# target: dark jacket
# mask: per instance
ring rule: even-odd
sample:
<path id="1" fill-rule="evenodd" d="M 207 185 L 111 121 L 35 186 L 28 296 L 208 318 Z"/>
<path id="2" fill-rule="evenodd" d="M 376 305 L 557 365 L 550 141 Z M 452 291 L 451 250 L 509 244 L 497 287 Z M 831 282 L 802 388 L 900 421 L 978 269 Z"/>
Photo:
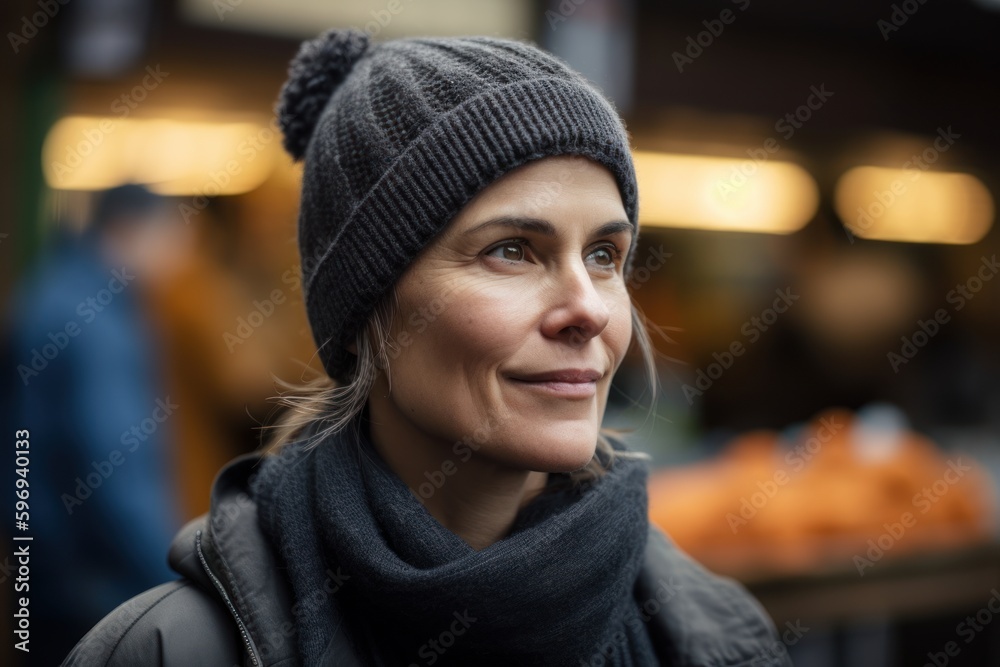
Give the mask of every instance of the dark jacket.
<path id="1" fill-rule="evenodd" d="M 188 523 L 174 538 L 168 562 L 183 578 L 156 587 L 123 603 L 95 626 L 65 659 L 63 666 L 241 666 L 290 666 L 298 664 L 292 593 L 275 551 L 258 526 L 256 505 L 249 493 L 249 481 L 259 455 L 251 453 L 233 460 L 219 474 L 213 486 L 210 512 Z M 769 618 L 756 601 L 737 583 L 711 574 L 673 546 L 655 527 L 650 533 L 645 563 L 636 582 L 635 595 L 644 613 L 638 622 L 646 623 L 662 665 L 760 667 L 791 664 Z M 365 659 L 346 642 L 332 653 L 338 666 L 366 665 Z"/>

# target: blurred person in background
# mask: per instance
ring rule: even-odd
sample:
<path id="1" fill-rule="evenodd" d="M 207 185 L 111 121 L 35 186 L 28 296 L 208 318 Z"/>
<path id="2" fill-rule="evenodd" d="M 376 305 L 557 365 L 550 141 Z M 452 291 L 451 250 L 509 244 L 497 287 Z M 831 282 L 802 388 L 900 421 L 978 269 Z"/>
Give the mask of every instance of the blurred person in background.
<path id="1" fill-rule="evenodd" d="M 155 321 L 162 353 L 162 377 L 173 402 L 181 407 L 170 418 L 177 501 L 184 521 L 208 511 L 210 502 L 209 493 L 214 476 L 232 458 L 251 451 L 260 444 L 259 422 L 253 418 L 273 408 L 267 401 L 274 391 L 273 373 L 289 364 L 283 361 L 294 354 L 289 348 L 292 307 L 273 306 L 268 322 L 234 344 L 229 341 L 256 302 L 253 280 L 224 257 L 247 242 L 238 233 L 239 216 L 212 215 L 217 199 L 183 230 L 193 236 L 187 252 L 173 266 L 168 280 L 146 281 L 142 297 Z M 306 358 L 314 349 L 297 354 Z"/>
<path id="2" fill-rule="evenodd" d="M 270 450 L 238 457 L 223 469 L 213 487 L 211 511 L 177 533 L 169 561 L 185 577 L 133 597 L 100 622 L 71 652 L 64 665 L 404 664 L 525 665 L 790 664 L 768 616 L 740 584 L 715 576 L 683 554 L 648 521 L 645 461 L 601 426 L 612 379 L 632 343 L 640 349 L 653 380 L 652 346 L 627 289 L 638 230 L 638 197 L 627 131 L 612 104 L 565 63 L 525 42 L 488 37 L 414 38 L 375 44 L 360 30 L 333 30 L 301 46 L 278 109 L 287 150 L 305 165 L 299 231 L 307 314 L 326 374 L 292 403 Z"/>
<path id="3" fill-rule="evenodd" d="M 88 628 L 123 600 L 151 586 L 176 578 L 167 565 L 165 551 L 180 523 L 170 455 L 170 421 L 179 406 L 161 384 L 159 339 L 144 306 L 144 286 L 168 279 L 186 251 L 188 234 L 170 202 L 138 185 L 125 185 L 100 193 L 90 225 L 78 237 L 65 232 L 15 291 L 7 322 L 9 410 L 16 428 L 30 431 L 30 525 L 32 558 L 31 605 L 33 639 L 30 655 L 33 664 L 57 664 Z"/>

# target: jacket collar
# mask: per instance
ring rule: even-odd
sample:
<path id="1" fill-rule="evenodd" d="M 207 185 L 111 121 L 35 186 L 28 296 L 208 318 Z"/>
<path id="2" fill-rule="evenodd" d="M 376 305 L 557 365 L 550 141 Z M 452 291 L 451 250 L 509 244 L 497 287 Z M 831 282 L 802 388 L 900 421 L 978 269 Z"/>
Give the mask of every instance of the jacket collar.
<path id="1" fill-rule="evenodd" d="M 239 627 L 246 650 L 251 656 L 251 663 L 257 667 L 297 664 L 296 631 L 292 610 L 293 596 L 277 555 L 257 523 L 257 508 L 249 492 L 249 484 L 261 455 L 257 452 L 233 459 L 217 474 L 212 490 L 210 512 L 188 523 L 176 536 L 170 549 L 169 562 L 174 569 L 222 598 Z"/>

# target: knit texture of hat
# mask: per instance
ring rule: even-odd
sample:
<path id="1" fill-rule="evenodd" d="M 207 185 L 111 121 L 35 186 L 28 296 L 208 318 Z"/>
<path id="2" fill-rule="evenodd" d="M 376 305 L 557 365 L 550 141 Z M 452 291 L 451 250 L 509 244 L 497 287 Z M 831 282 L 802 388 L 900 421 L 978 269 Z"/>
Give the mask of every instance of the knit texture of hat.
<path id="1" fill-rule="evenodd" d="M 627 131 L 612 103 L 563 61 L 526 42 L 491 37 L 409 38 L 375 44 L 359 29 L 331 30 L 303 44 L 292 63 L 276 109 L 288 152 L 304 164 L 298 235 L 307 314 L 322 363 L 331 377 L 344 382 L 353 372 L 354 356 L 346 349 L 383 297 L 421 251 L 477 193 L 510 170 L 537 158 L 565 154 L 584 155 L 607 167 L 616 179 L 627 216 L 638 233 L 636 180 Z M 624 263 L 628 275 L 635 246 Z"/>

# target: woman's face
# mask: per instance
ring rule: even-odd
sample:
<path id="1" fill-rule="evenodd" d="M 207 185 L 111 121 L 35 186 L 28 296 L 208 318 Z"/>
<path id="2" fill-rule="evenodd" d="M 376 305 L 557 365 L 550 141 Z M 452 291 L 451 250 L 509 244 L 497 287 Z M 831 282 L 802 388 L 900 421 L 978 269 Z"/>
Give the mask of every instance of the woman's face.
<path id="1" fill-rule="evenodd" d="M 378 419 L 394 420 L 391 431 L 411 441 L 416 438 L 459 452 L 458 441 L 493 461 L 521 469 L 553 472 L 579 469 L 592 458 L 611 382 L 631 339 L 630 301 L 623 276 L 623 262 L 634 239 L 613 175 L 598 163 L 579 156 L 557 156 L 536 160 L 513 170 L 480 192 L 421 254 L 397 283 L 398 312 L 392 328 L 389 355 L 390 394 L 379 401 Z"/>

